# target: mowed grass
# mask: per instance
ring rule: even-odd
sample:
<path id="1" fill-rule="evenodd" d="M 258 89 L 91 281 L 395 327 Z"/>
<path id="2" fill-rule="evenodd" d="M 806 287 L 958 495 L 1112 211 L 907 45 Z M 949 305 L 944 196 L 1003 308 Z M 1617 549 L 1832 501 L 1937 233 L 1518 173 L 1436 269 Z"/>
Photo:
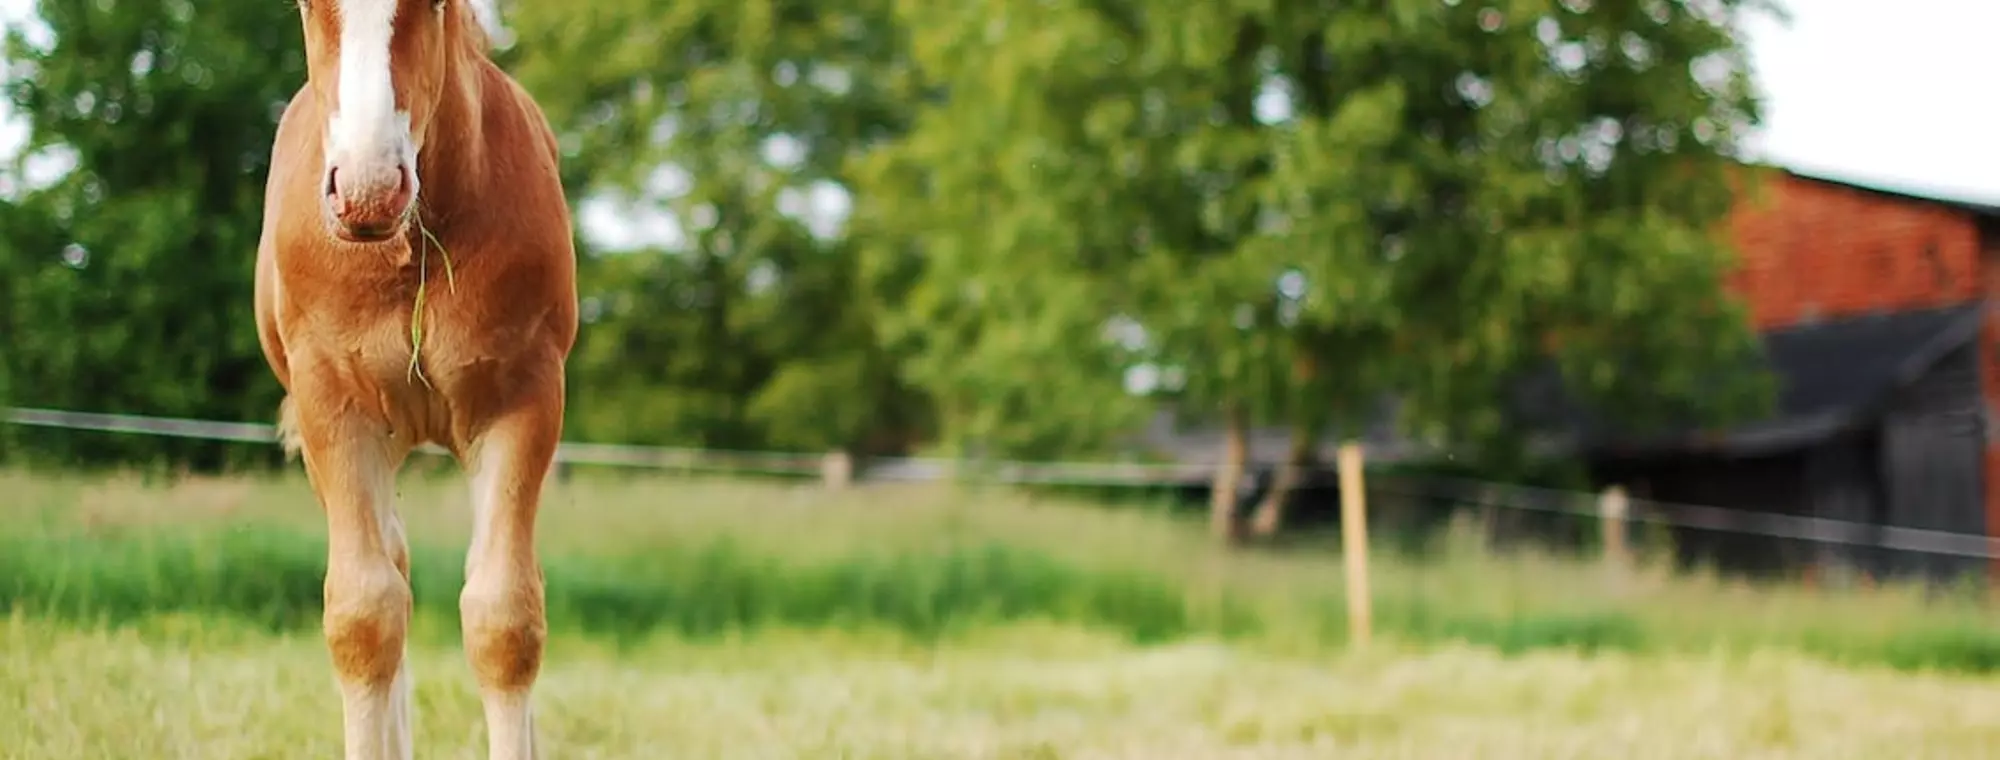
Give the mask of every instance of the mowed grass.
<path id="1" fill-rule="evenodd" d="M 733 640 L 690 642 L 662 639 L 614 653 L 577 638 L 553 641 L 536 701 L 545 750 L 563 758 L 746 758 L 1247 760 L 1349 758 L 1964 758 L 1990 756 L 2000 743 L 2000 687 L 1976 678 L 1839 668 L 1794 656 L 1666 657 L 1548 652 L 1506 657 L 1491 650 L 1450 645 L 1349 656 L 1286 656 L 1201 640 L 1145 648 L 1070 627 L 1004 626 L 933 647 L 914 647 L 891 635 L 767 631 Z M 16 618 L 0 628 L 0 758 L 107 757 L 235 759 L 338 756 L 339 708 L 319 642 L 311 635 L 274 636 L 183 618 L 102 632 Z M 483 729 L 475 688 L 456 650 L 424 645 L 412 651 L 417 683 L 417 757 L 483 758 Z"/>

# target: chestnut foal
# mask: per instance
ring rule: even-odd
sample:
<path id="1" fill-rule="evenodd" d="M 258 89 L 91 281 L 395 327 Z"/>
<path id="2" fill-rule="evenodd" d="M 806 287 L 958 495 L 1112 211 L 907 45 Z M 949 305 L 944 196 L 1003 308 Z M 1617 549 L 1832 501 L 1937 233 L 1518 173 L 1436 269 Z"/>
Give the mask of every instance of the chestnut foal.
<path id="1" fill-rule="evenodd" d="M 285 110 L 275 138 L 256 268 L 255 303 L 261 348 L 288 395 L 279 415 L 287 449 L 302 456 L 329 526 L 323 629 L 342 697 L 346 758 L 411 758 L 411 682 L 404 650 L 412 602 L 407 547 L 394 501 L 396 472 L 413 448 L 431 442 L 451 452 L 469 471 L 474 522 L 460 604 L 464 646 L 481 691 L 491 759 L 526 760 L 537 753 L 531 699 L 546 636 L 542 575 L 533 542 L 539 497 L 562 432 L 565 366 L 577 329 L 571 218 L 559 180 L 557 143 L 539 106 L 488 58 L 488 34 L 466 0 L 299 0 L 309 77 Z"/>

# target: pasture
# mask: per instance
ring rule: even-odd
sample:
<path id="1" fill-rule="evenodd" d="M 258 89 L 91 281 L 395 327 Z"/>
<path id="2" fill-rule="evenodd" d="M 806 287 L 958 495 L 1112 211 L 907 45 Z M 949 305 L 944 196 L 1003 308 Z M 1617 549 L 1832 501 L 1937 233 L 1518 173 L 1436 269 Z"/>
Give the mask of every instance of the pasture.
<path id="1" fill-rule="evenodd" d="M 552 636 L 538 703 L 547 746 L 557 757 L 729 758 L 1966 757 L 2000 744 L 1999 694 L 2000 636 L 1979 600 L 1896 588 L 1837 593 L 1737 583 L 1649 566 L 1617 582 L 1575 558 L 1486 551 L 1461 530 L 1418 552 L 1378 551 L 1375 566 L 1377 647 L 1346 651 L 1337 541 L 1313 539 L 1287 550 L 1228 554 L 1211 548 L 1199 522 L 1140 507 L 1107 508 L 999 491 L 934 486 L 870 487 L 839 493 L 783 484 L 583 474 L 550 488 L 543 518 Z M 318 634 L 320 519 L 301 478 L 164 479 L 38 475 L 0 472 L 7 530 L 0 549 L 0 757 L 288 757 L 332 755 L 338 743 L 337 701 Z M 468 505 L 461 480 L 409 474 L 400 495 L 414 550 L 419 756 L 476 757 L 484 741 L 477 696 L 453 627 Z"/>
<path id="2" fill-rule="evenodd" d="M 1125 758 L 1131 760 L 1262 758 L 1933 758 L 1979 756 L 2000 742 L 2000 722 L 1990 708 L 2000 689 L 1972 678 L 1844 671 L 1791 656 L 1680 658 L 1542 653 L 1511 658 L 1463 646 L 1345 658 L 1288 657 L 1212 643 L 1182 643 L 1147 649 L 1070 628 L 999 629 L 932 649 L 836 633 L 765 633 L 727 642 L 661 642 L 617 655 L 568 638 L 552 643 L 538 720 L 553 756 L 569 758 Z M 221 759 L 336 756 L 338 705 L 316 635 L 272 636 L 172 623 L 124 633 L 90 633 L 18 620 L 0 625 L 0 734 L 10 737 L 0 755 L 8 758 L 179 757 Z M 476 757 L 483 743 L 475 687 L 458 651 L 427 646 L 416 650 L 418 757 Z"/>

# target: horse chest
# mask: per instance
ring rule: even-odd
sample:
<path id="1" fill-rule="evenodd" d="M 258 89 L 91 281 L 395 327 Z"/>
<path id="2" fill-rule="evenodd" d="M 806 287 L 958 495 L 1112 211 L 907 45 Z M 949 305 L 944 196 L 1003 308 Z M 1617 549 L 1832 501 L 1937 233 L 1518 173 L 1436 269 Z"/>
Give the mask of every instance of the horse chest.
<path id="1" fill-rule="evenodd" d="M 479 267 L 460 262 L 456 272 L 445 271 L 436 259 L 427 269 L 407 260 L 384 266 L 383 260 L 354 259 L 337 260 L 338 266 L 305 266 L 281 274 L 287 345 L 317 355 L 338 354 L 351 371 L 376 383 L 398 383 L 427 377 L 433 381 L 466 373 L 505 372 L 509 366 L 548 353 L 542 349 L 553 340 L 550 326 L 560 324 L 558 309 L 537 306 L 539 293 L 517 293 L 519 282 L 533 279 L 508 267 Z"/>
<path id="2" fill-rule="evenodd" d="M 421 311 L 411 309 L 380 315 L 366 331 L 366 338 L 359 342 L 369 373 L 378 379 L 413 378 L 420 374 L 432 380 L 447 379 L 502 363 L 518 349 L 506 339 L 512 332 L 483 322 L 473 310 L 447 301 L 427 303 Z"/>
<path id="3" fill-rule="evenodd" d="M 366 291 L 376 294 L 367 298 L 319 299 L 293 305 L 297 308 L 288 315 L 285 336 L 290 351 L 329 359 L 342 368 L 341 374 L 382 389 L 395 389 L 454 374 L 507 354 L 506 330 L 495 331 L 481 327 L 481 317 L 468 301 L 428 291 L 422 301 L 399 292 L 393 283 L 382 283 Z"/>
<path id="4" fill-rule="evenodd" d="M 343 393 L 367 406 L 375 407 L 392 429 L 421 440 L 450 441 L 460 412 L 468 403 L 479 407 L 495 392 L 508 386 L 507 377 L 522 373 L 520 352 L 496 343 L 492 332 L 477 328 L 476 315 L 448 303 L 426 303 L 414 330 L 411 310 L 379 312 L 365 322 L 355 323 L 333 376 L 345 378 Z"/>

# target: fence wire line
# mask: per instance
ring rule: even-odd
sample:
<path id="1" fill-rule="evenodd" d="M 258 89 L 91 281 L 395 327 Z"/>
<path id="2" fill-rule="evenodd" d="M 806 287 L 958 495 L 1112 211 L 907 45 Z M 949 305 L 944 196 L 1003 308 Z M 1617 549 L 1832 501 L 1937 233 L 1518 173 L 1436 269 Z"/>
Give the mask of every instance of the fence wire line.
<path id="1" fill-rule="evenodd" d="M 2000 559 L 2000 537 L 1631 498 L 1627 521 L 1861 547 L 1985 559 Z M 1005 484 L 1044 485 L 1149 486 L 1179 485 L 1209 476 L 1215 464 L 1040 462 L 1005 461 L 974 463 L 942 458 L 895 457 L 870 459 L 863 480 L 879 482 L 934 482 L 960 476 Z M 670 470 L 817 476 L 823 471 L 823 457 L 796 453 L 564 442 L 555 454 L 558 463 Z M 1459 504 L 1599 518 L 1595 494 L 1438 476 L 1415 477 L 1381 473 L 1368 478 L 1372 489 L 1408 497 L 1445 499 Z M 267 424 L 9 407 L 4 421 L 22 426 L 87 431 L 140 434 L 226 442 L 275 443 L 277 428 Z M 446 451 L 428 443 L 418 450 L 442 455 Z"/>
<path id="2" fill-rule="evenodd" d="M 1820 543 L 1985 559 L 2000 559 L 2000 538 L 1947 531 L 1892 526 L 1798 515 L 1760 512 L 1631 498 L 1627 521 L 1730 533 L 1752 534 Z M 1441 477 L 1416 480 L 1405 476 L 1371 476 L 1371 488 L 1404 496 L 1445 499 L 1459 504 L 1523 510 L 1599 519 L 1594 495 L 1508 484 L 1497 484 Z"/>
<path id="3" fill-rule="evenodd" d="M 929 482 L 959 474 L 1010 483 L 1054 485 L 1108 485 L 1157 486 L 1168 480 L 1204 478 L 1211 468 L 1202 465 L 1134 463 L 1077 463 L 1000 461 L 971 463 L 945 458 L 897 457 L 869 459 L 867 477 L 871 480 L 895 482 Z M 820 455 L 782 452 L 565 442 L 558 447 L 556 459 L 558 463 L 655 469 L 819 475 L 825 463 Z M 25 426 L 84 431 L 143 434 L 225 442 L 268 443 L 278 440 L 275 425 L 30 408 L 9 408 L 4 421 Z M 434 445 L 426 444 L 417 451 L 439 455 L 448 453 Z"/>

